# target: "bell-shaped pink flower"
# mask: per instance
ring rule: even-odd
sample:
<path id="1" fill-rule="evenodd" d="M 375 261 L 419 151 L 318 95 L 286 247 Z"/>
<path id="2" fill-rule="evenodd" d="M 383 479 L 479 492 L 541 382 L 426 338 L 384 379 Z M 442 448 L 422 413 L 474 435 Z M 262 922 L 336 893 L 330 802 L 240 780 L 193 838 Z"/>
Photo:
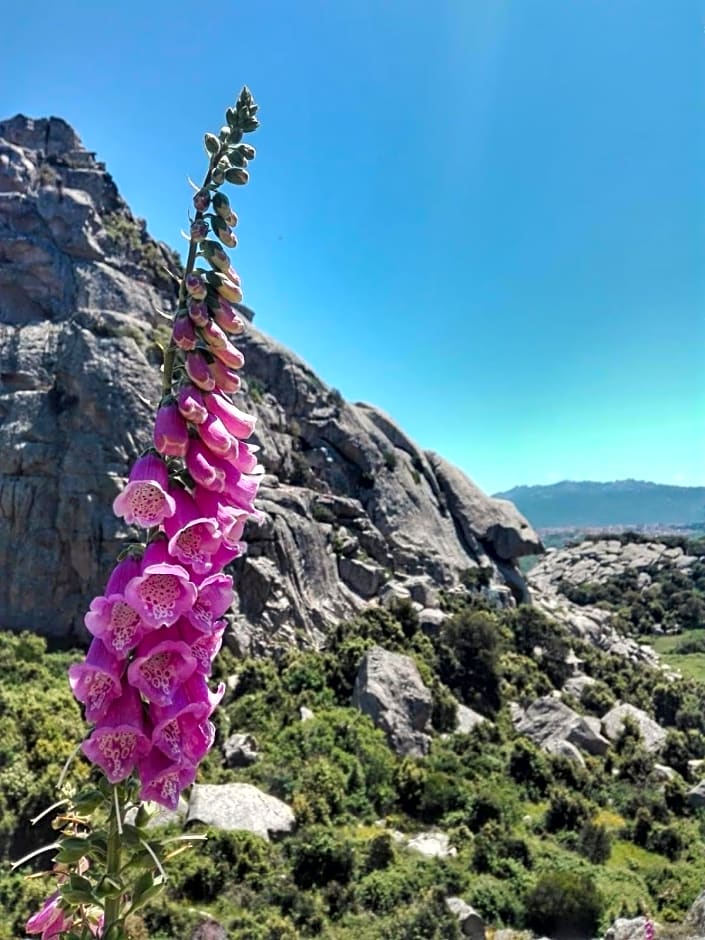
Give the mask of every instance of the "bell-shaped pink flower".
<path id="1" fill-rule="evenodd" d="M 242 473 L 260 473 L 263 469 L 258 463 L 257 452 L 260 448 L 256 445 L 249 445 L 242 441 L 238 443 L 238 447 L 225 456 L 229 463 Z"/>
<path id="2" fill-rule="evenodd" d="M 224 634 L 227 624 L 225 619 L 212 622 L 209 633 L 197 629 L 183 617 L 177 625 L 180 635 L 188 644 L 197 663 L 196 672 L 205 676 L 210 675 L 213 661 L 221 648 Z"/>
<path id="3" fill-rule="evenodd" d="M 93 599 L 83 621 L 87 629 L 94 636 L 100 638 L 110 653 L 119 659 L 124 659 L 149 628 L 142 620 L 138 612 L 125 601 L 124 590 L 129 581 L 141 573 L 141 563 L 129 557 L 118 563 L 108 582 L 105 595 Z"/>
<path id="4" fill-rule="evenodd" d="M 230 369 L 240 369 L 244 364 L 244 356 L 241 351 L 236 348 L 230 343 L 226 342 L 224 346 L 210 347 L 214 356 Z"/>
<path id="5" fill-rule="evenodd" d="M 153 632 L 143 639 L 136 651 L 134 660 L 128 668 L 127 677 L 130 685 L 139 690 L 149 702 L 166 707 L 172 700 L 176 689 L 191 676 L 196 667 L 196 660 L 187 644 L 181 638 L 175 626 Z"/>
<path id="6" fill-rule="evenodd" d="M 191 581 L 188 572 L 180 565 L 174 564 L 168 553 L 166 543 L 160 540 L 149 545 L 143 557 L 140 575 L 131 579 L 125 589 L 125 600 L 136 610 L 147 625 L 153 627 L 169 626 L 192 607 L 197 597 L 197 588 Z"/>
<path id="7" fill-rule="evenodd" d="M 149 737 L 145 733 L 145 723 L 142 702 L 136 689 L 128 685 L 120 697 L 112 702 L 105 715 L 99 722 L 88 740 L 82 744 L 81 749 L 88 759 L 101 768 L 110 782 L 115 783 L 125 779 L 132 771 L 138 757 L 147 755 L 151 746 Z"/>
<path id="8" fill-rule="evenodd" d="M 192 383 L 201 389 L 207 391 L 212 391 L 216 386 L 215 379 L 209 368 L 209 364 L 202 353 L 198 350 L 187 353 L 185 364 L 186 371 Z"/>
<path id="9" fill-rule="evenodd" d="M 177 407 L 184 418 L 194 424 L 200 424 L 205 420 L 209 413 L 205 405 L 204 397 L 202 391 L 193 385 L 187 385 L 180 388 L 177 398 Z"/>
<path id="10" fill-rule="evenodd" d="M 188 762 L 196 765 L 201 761 L 212 745 L 214 738 L 214 727 L 208 719 L 223 696 L 226 687 L 222 682 L 215 694 L 211 692 L 204 677 L 200 672 L 196 673 L 176 690 L 172 703 L 166 706 L 151 706 L 150 715 L 153 723 L 152 744 L 159 749 L 174 762 Z"/>
<path id="11" fill-rule="evenodd" d="M 189 316 L 185 315 L 179 315 L 174 322 L 172 337 L 175 344 L 181 349 L 185 351 L 190 351 L 196 348 L 198 340 L 195 330 L 194 324 Z"/>
<path id="12" fill-rule="evenodd" d="M 238 391 L 241 385 L 240 377 L 230 368 L 225 365 L 220 359 L 216 358 L 212 362 L 208 363 L 208 369 L 214 380 L 214 386 L 220 390 L 231 393 Z M 214 349 L 214 353 L 219 352 Z"/>
<path id="13" fill-rule="evenodd" d="M 233 580 L 231 576 L 219 572 L 205 577 L 200 583 L 198 589 L 198 597 L 192 608 L 188 611 L 184 618 L 196 629 L 204 633 L 210 633 L 213 629 L 216 622 L 226 613 L 233 603 Z"/>
<path id="14" fill-rule="evenodd" d="M 254 503 L 262 478 L 262 474 L 254 475 L 249 475 L 238 473 L 237 483 L 230 479 L 228 480 L 225 488 L 225 492 L 231 503 L 237 507 L 245 509 L 250 513 L 255 513 Z"/>
<path id="15" fill-rule="evenodd" d="M 233 436 L 241 440 L 247 439 L 253 432 L 256 422 L 256 417 L 243 412 L 222 395 L 215 392 L 204 397 L 204 401 L 208 411 L 218 417 Z"/>
<path id="16" fill-rule="evenodd" d="M 195 326 L 202 327 L 206 325 L 209 321 L 209 310 L 205 300 L 195 301 L 196 300 L 191 300 L 188 305 L 188 315 L 190 319 Z"/>
<path id="17" fill-rule="evenodd" d="M 189 443 L 188 427 L 175 402 L 159 407 L 156 417 L 153 436 L 156 449 L 163 455 L 184 457 L 188 451 Z M 186 357 L 195 355 L 195 353 L 188 353 Z"/>
<path id="18" fill-rule="evenodd" d="M 147 454 L 136 461 L 130 472 L 127 484 L 124 489 L 113 501 L 113 511 L 119 517 L 123 517 L 129 525 L 135 524 L 143 528 L 149 528 L 159 525 L 164 519 L 174 513 L 174 502 L 168 491 L 168 472 L 163 460 L 154 454 Z"/>
<path id="19" fill-rule="evenodd" d="M 172 811 L 177 810 L 179 798 L 183 790 L 194 782 L 196 774 L 196 767 L 188 762 L 175 762 L 165 755 L 159 748 L 153 747 L 148 756 L 138 762 L 138 772 L 142 784 L 139 794 L 141 800 L 154 802 Z"/>
<path id="20" fill-rule="evenodd" d="M 196 487 L 193 494 L 196 503 L 202 515 L 217 519 L 222 535 L 223 544 L 230 548 L 234 547 L 241 541 L 245 524 L 249 516 L 246 510 L 231 506 L 216 493 L 201 487 Z"/>
<path id="21" fill-rule="evenodd" d="M 25 926 L 26 934 L 41 934 L 41 940 L 59 940 L 61 935 L 71 930 L 73 923 L 73 918 L 68 916 L 61 906 L 61 894 L 57 891 L 46 899 L 41 909 L 29 918 Z"/>
<path id="22" fill-rule="evenodd" d="M 216 517 L 203 515 L 192 496 L 182 489 L 175 488 L 176 511 L 173 517 L 165 521 L 164 529 L 169 540 L 168 545 L 169 554 L 178 561 L 189 566 L 198 574 L 206 574 L 213 569 L 213 558 L 222 544 L 222 534 Z"/>
<path id="23" fill-rule="evenodd" d="M 69 684 L 76 699 L 85 705 L 86 721 L 93 723 L 99 721 L 105 714 L 111 702 L 121 694 L 124 662 L 111 654 L 100 639 L 96 638 L 91 642 L 85 661 L 73 664 L 68 669 Z"/>
<path id="24" fill-rule="evenodd" d="M 197 426 L 198 433 L 205 446 L 213 453 L 222 457 L 229 457 L 237 454 L 238 442 L 229 432 L 221 420 L 214 415 L 209 413 L 206 419 Z"/>
<path id="25" fill-rule="evenodd" d="M 235 308 L 222 297 L 218 297 L 218 301 L 216 305 L 211 308 L 213 317 L 216 323 L 227 333 L 234 335 L 241 333 L 244 329 L 244 321 Z"/>

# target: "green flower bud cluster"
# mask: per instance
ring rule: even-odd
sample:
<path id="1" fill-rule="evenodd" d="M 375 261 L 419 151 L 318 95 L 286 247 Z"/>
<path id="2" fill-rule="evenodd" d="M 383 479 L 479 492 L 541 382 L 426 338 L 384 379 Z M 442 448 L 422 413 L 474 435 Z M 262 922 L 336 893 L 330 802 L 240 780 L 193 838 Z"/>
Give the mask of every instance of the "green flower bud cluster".
<path id="1" fill-rule="evenodd" d="M 258 108 L 249 89 L 244 86 L 234 106 L 226 109 L 224 123 L 218 133 L 205 133 L 204 143 L 209 159 L 209 166 L 204 180 L 193 196 L 194 215 L 189 232 L 190 246 L 181 289 L 178 312 L 182 329 L 176 341 L 171 343 L 164 356 L 163 396 L 171 396 L 186 375 L 184 350 L 207 348 L 201 332 L 205 327 L 200 314 L 202 301 L 204 311 L 222 314 L 221 305 L 237 303 L 243 299 L 240 280 L 224 248 L 236 248 L 237 238 L 234 232 L 238 219 L 227 196 L 218 190 L 225 182 L 241 186 L 249 181 L 248 164 L 256 156 L 255 148 L 242 140 L 244 135 L 257 129 L 259 122 L 256 116 Z M 186 315 L 194 324 L 195 335 L 182 336 Z M 199 258 L 203 258 L 210 268 L 194 267 Z"/>

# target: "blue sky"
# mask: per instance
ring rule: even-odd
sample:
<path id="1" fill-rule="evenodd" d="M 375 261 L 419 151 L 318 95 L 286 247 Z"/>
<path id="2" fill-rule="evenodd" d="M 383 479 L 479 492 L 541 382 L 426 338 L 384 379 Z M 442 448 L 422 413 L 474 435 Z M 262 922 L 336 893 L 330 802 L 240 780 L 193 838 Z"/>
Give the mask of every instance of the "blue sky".
<path id="1" fill-rule="evenodd" d="M 224 109 L 247 82 L 261 106 L 262 127 L 251 139 L 258 149 L 249 187 L 232 192 L 241 222 L 234 260 L 259 327 L 294 349 L 349 399 L 371 401 L 386 410 L 417 442 L 454 460 L 487 491 L 558 480 L 635 478 L 690 484 L 705 484 L 705 0 L 272 0 L 211 4 L 26 0 L 4 16 L 0 85 L 0 115 L 64 116 L 107 164 L 126 199 L 155 235 L 179 248 L 190 196 L 185 178 L 203 176 L 202 131 L 219 129 Z"/>

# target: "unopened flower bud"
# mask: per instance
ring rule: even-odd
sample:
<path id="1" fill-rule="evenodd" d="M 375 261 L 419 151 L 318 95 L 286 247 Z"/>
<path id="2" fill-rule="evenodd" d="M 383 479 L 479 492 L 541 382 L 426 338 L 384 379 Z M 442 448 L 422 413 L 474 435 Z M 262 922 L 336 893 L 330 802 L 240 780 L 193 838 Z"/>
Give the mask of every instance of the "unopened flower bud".
<path id="1" fill-rule="evenodd" d="M 204 143 L 207 153 L 211 156 L 215 155 L 220 148 L 220 143 L 217 137 L 211 133 L 206 133 L 204 136 Z"/>
<path id="2" fill-rule="evenodd" d="M 249 174 L 245 169 L 237 167 L 232 167 L 225 172 L 224 179 L 231 184 L 244 185 L 249 181 Z"/>
<path id="3" fill-rule="evenodd" d="M 211 198 L 210 193 L 207 189 L 201 189 L 193 196 L 193 204 L 197 211 L 203 212 L 209 207 Z"/>
<path id="4" fill-rule="evenodd" d="M 212 215 L 210 217 L 214 231 L 218 238 L 228 247 L 234 248 L 237 243 L 236 237 L 227 223 L 219 215 Z"/>
<path id="5" fill-rule="evenodd" d="M 206 274 L 206 278 L 209 284 L 214 287 L 220 296 L 230 303 L 238 303 L 242 301 L 242 292 L 240 285 L 223 273 L 215 271 L 211 271 Z"/>
<path id="6" fill-rule="evenodd" d="M 241 368 L 244 363 L 244 357 L 241 351 L 237 349 L 228 342 L 223 346 L 216 346 L 212 347 L 212 352 L 224 365 L 233 370 Z"/>
<path id="7" fill-rule="evenodd" d="M 218 325 L 227 333 L 234 334 L 238 334 L 242 332 L 244 328 L 244 321 L 232 305 L 219 296 L 217 306 L 211 308 L 213 318 Z"/>
<path id="8" fill-rule="evenodd" d="M 177 399 L 177 405 L 182 416 L 187 420 L 195 424 L 203 423 L 208 414 L 203 396 L 201 390 L 192 385 L 186 385 L 180 389 Z"/>
<path id="9" fill-rule="evenodd" d="M 213 240 L 205 240 L 201 245 L 201 249 L 206 260 L 216 269 L 223 272 L 227 272 L 230 267 L 230 259 L 219 243 Z"/>
<path id="10" fill-rule="evenodd" d="M 210 319 L 201 329 L 201 334 L 203 338 L 212 351 L 216 348 L 223 348 L 229 343 L 226 335 L 220 327 Z"/>
<path id="11" fill-rule="evenodd" d="M 208 307 L 204 299 L 199 301 L 190 301 L 188 307 L 188 315 L 191 321 L 196 325 L 200 327 L 205 325 L 209 320 L 209 314 Z"/>
<path id="12" fill-rule="evenodd" d="M 227 196 L 221 193 L 216 193 L 213 199 L 213 208 L 217 215 L 228 225 L 232 227 L 236 226 L 238 221 L 238 217 L 231 207 Z"/>
<path id="13" fill-rule="evenodd" d="M 201 300 L 205 299 L 207 292 L 207 287 L 200 275 L 193 272 L 186 275 L 185 280 L 185 286 L 187 291 L 190 296 L 197 300 Z"/>
<path id="14" fill-rule="evenodd" d="M 214 381 L 214 386 L 220 390 L 229 393 L 237 392 L 240 388 L 241 382 L 240 377 L 230 368 L 225 365 L 221 360 L 217 358 L 207 366 Z M 196 355 L 192 353 L 188 355 Z"/>
<path id="15" fill-rule="evenodd" d="M 215 380 L 209 369 L 209 366 L 203 354 L 197 351 L 187 353 L 185 364 L 186 371 L 193 384 L 199 388 L 206 391 L 212 391 L 215 387 Z"/>
<path id="16" fill-rule="evenodd" d="M 254 160 L 256 153 L 255 147 L 245 143 L 241 143 L 238 147 L 239 152 L 248 160 Z"/>
<path id="17" fill-rule="evenodd" d="M 156 416 L 154 430 L 154 444 L 159 453 L 169 456 L 183 456 L 187 453 L 189 442 L 188 428 L 185 421 L 174 402 L 160 407 Z M 195 355 L 189 352 L 188 356 Z"/>
<path id="18" fill-rule="evenodd" d="M 190 230 L 191 241 L 194 241 L 198 242 L 206 238 L 209 229 L 208 224 L 204 219 L 198 219 L 192 223 Z"/>
<path id="19" fill-rule="evenodd" d="M 192 320 L 187 316 L 181 315 L 174 320 L 173 335 L 173 341 L 181 350 L 192 350 L 196 348 L 197 342 L 197 338 Z"/>

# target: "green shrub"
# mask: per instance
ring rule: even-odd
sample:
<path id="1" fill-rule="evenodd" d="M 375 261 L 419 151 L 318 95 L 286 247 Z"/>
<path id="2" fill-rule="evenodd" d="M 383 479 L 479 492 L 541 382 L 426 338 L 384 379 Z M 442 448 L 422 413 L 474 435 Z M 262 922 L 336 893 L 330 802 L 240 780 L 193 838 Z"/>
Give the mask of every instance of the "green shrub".
<path id="1" fill-rule="evenodd" d="M 596 934 L 603 908 L 603 900 L 592 877 L 588 874 L 571 871 L 549 871 L 543 873 L 527 896 L 526 905 L 527 925 L 537 932 L 556 938 L 592 937 Z"/>

